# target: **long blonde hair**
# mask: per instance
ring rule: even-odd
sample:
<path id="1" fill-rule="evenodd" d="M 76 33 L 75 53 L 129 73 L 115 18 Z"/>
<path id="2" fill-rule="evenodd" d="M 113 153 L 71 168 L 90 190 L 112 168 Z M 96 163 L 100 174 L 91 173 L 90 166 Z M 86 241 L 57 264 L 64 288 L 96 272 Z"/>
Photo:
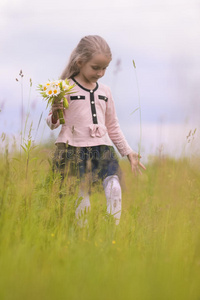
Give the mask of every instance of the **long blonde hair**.
<path id="1" fill-rule="evenodd" d="M 67 65 L 61 75 L 61 79 L 71 78 L 79 73 L 79 68 L 77 64 L 78 60 L 83 62 L 84 63 L 88 62 L 94 55 L 99 54 L 103 54 L 111 59 L 112 59 L 112 54 L 110 48 L 105 40 L 101 37 L 97 35 L 89 35 L 82 38 L 75 49 L 72 52 Z"/>

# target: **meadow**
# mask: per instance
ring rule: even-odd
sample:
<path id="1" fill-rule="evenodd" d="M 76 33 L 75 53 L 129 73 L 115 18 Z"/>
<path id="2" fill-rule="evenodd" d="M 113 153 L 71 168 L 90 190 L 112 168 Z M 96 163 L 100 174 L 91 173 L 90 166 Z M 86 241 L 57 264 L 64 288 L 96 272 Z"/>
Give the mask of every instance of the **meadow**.
<path id="1" fill-rule="evenodd" d="M 91 211 L 87 214 L 88 225 L 80 228 L 74 216 L 75 212 L 76 189 L 71 189 L 72 185 L 70 181 L 60 189 L 60 176 L 51 173 L 51 159 L 54 146 L 50 145 L 39 146 L 33 149 L 31 144 L 27 143 L 22 153 L 10 151 L 5 147 L 0 156 L 0 300 L 7 300 L 86 299 L 102 299 L 169 300 L 200 300 L 200 167 L 193 160 L 184 157 L 177 159 L 162 156 L 150 158 L 146 165 L 147 169 L 141 176 L 136 177 L 132 174 L 127 160 L 121 160 L 120 164 L 124 174 L 123 197 L 123 208 L 120 225 L 116 226 L 111 216 L 106 213 L 106 200 L 101 186 L 93 187 L 91 198 Z"/>

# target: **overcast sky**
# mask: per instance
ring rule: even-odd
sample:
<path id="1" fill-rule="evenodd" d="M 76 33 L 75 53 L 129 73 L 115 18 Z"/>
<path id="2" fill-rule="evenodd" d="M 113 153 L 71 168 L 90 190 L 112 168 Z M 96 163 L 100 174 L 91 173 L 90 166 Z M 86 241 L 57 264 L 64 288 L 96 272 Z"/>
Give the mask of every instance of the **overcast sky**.
<path id="1" fill-rule="evenodd" d="M 21 68 L 24 74 L 23 83 L 23 93 L 24 111 L 28 110 L 29 86 L 29 79 L 32 78 L 33 83 L 30 100 L 31 116 L 35 125 L 35 132 L 42 111 L 43 112 L 40 133 L 44 131 L 44 138 L 48 137 L 50 133 L 49 129 L 45 126 L 46 107 L 36 91 L 36 85 L 50 79 L 58 78 L 68 60 L 69 55 L 83 36 L 90 34 L 97 34 L 103 36 L 110 45 L 113 55 L 113 60 L 110 65 L 105 76 L 101 81 L 111 87 L 115 100 L 117 112 L 121 127 L 131 146 L 136 150 L 140 135 L 139 124 L 139 112 L 129 114 L 138 107 L 138 97 L 137 78 L 139 85 L 139 91 L 142 113 L 142 142 L 144 155 L 156 150 L 162 143 L 166 149 L 174 151 L 175 147 L 186 141 L 186 136 L 189 130 L 198 129 L 196 135 L 199 135 L 200 107 L 200 2 L 196 0 L 126 0 L 110 1 L 78 0 L 73 2 L 65 0 L 52 1 L 34 0 L 0 0 L 0 85 L 1 89 L 0 98 L 0 111 L 1 128 L 0 133 L 5 132 L 10 135 L 18 135 L 20 130 L 21 92 L 20 83 L 15 80 Z M 132 58 L 136 63 L 136 74 L 132 64 Z"/>

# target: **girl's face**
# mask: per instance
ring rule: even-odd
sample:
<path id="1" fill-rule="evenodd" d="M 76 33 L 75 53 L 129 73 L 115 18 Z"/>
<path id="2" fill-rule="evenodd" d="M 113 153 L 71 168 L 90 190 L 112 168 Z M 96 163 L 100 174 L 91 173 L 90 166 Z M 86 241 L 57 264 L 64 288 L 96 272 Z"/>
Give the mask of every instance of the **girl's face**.
<path id="1" fill-rule="evenodd" d="M 84 82 L 89 84 L 96 83 L 98 79 L 104 76 L 106 69 L 108 66 L 110 62 L 110 58 L 102 54 L 96 54 L 92 59 L 85 63 L 84 63 L 80 61 L 77 63 L 79 67 L 80 72 L 78 77 Z"/>

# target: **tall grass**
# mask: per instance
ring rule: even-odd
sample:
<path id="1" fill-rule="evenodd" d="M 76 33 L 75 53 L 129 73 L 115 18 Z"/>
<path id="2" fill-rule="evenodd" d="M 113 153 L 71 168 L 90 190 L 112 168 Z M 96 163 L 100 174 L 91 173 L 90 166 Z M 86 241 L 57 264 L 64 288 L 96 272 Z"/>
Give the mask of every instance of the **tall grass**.
<path id="1" fill-rule="evenodd" d="M 133 62 L 133 66 L 134 68 L 136 81 L 138 94 L 138 105 L 139 105 L 131 114 L 135 113 L 138 109 L 139 111 L 139 116 L 140 132 L 140 136 L 138 146 L 138 155 L 140 160 L 141 149 L 142 137 L 142 124 L 141 109 L 141 105 L 140 94 L 139 85 L 136 69 L 136 65 L 134 60 L 131 62 Z"/>
<path id="2" fill-rule="evenodd" d="M 123 201 L 123 210 L 120 224 L 115 226 L 113 219 L 106 214 L 106 201 L 103 191 L 100 186 L 94 187 L 91 197 L 91 211 L 88 215 L 88 225 L 82 228 L 78 226 L 75 217 L 75 202 L 77 194 L 76 184 L 74 188 L 69 181 L 62 188 L 62 197 L 60 197 L 60 175 L 53 175 L 51 171 L 51 148 L 39 147 L 30 152 L 28 174 L 26 169 L 27 163 L 25 153 L 21 155 L 4 152 L 0 158 L 0 295 L 1 300 L 44 299 L 121 299 L 160 299 L 164 300 L 173 299 L 200 299 L 200 171 L 198 166 L 195 170 L 187 159 L 176 160 L 167 158 L 159 159 L 155 158 L 149 161 L 146 172 L 137 179 L 131 174 L 128 162 L 121 160 L 121 166 L 124 172 Z"/>

